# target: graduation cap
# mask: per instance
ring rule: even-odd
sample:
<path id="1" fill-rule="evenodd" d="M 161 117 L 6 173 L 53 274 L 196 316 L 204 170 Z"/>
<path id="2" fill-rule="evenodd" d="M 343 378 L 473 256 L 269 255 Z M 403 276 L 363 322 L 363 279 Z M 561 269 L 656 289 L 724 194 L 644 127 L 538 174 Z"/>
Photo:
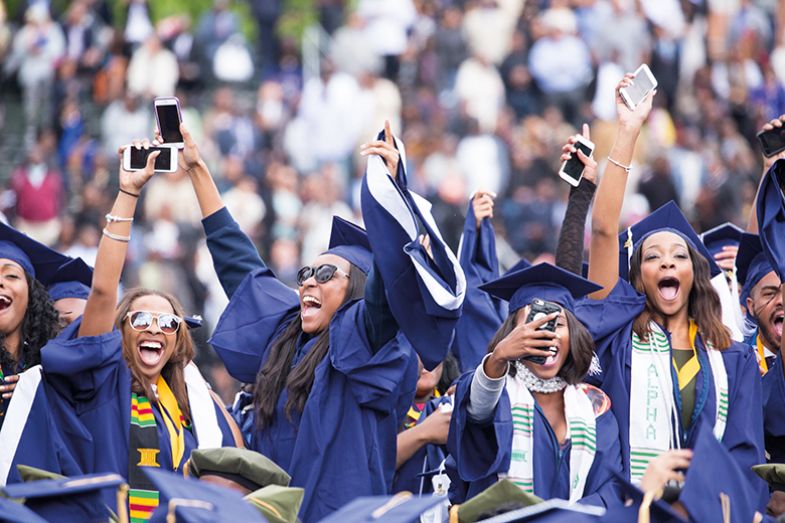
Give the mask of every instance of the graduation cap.
<path id="1" fill-rule="evenodd" d="M 246 449 L 231 447 L 196 449 L 192 452 L 187 464 L 187 476 L 198 478 L 207 475 L 216 475 L 233 481 L 252 491 L 271 485 L 288 486 L 291 478 L 285 471 L 268 458 L 257 452 Z"/>
<path id="2" fill-rule="evenodd" d="M 109 517 L 109 510 L 105 505 L 100 491 L 107 489 L 118 489 L 125 486 L 125 480 L 118 474 L 95 474 L 83 476 L 59 479 L 49 479 L 5 486 L 3 491 L 9 498 L 23 498 L 25 506 L 46 520 L 64 523 L 79 523 L 107 521 Z"/>
<path id="3" fill-rule="evenodd" d="M 66 479 L 66 476 L 34 467 L 25 465 L 18 464 L 16 467 L 23 482 L 27 482 L 56 479 Z"/>
<path id="4" fill-rule="evenodd" d="M 587 523 L 600 521 L 600 517 L 606 512 L 604 508 L 576 503 L 571 505 L 567 500 L 558 499 L 553 499 L 528 507 L 516 510 L 487 519 L 479 520 L 483 523 L 515 523 L 519 522 L 554 523 Z"/>
<path id="5" fill-rule="evenodd" d="M 60 267 L 71 259 L 70 258 L 52 249 L 10 226 L 0 222 L 0 257 L 11 260 L 19 264 L 27 274 L 36 278 L 46 286 Z"/>
<path id="6" fill-rule="evenodd" d="M 748 296 L 757 283 L 770 272 L 774 270 L 764 252 L 763 251 L 763 246 L 758 235 L 748 233 L 744 233 L 739 244 L 739 250 L 735 262 L 738 281 L 741 287 L 740 296 L 741 303 L 745 303 Z"/>
<path id="7" fill-rule="evenodd" d="M 780 184 L 785 168 L 785 162 L 778 160 L 772 166 L 762 180 L 756 204 L 760 240 L 763 246 L 763 250 L 772 268 L 776 270 L 781 280 L 785 274 L 785 200 Z"/>
<path id="8" fill-rule="evenodd" d="M 722 251 L 725 246 L 738 246 L 744 230 L 732 223 L 727 222 L 702 233 L 699 237 L 712 257 Z"/>
<path id="9" fill-rule="evenodd" d="M 415 497 L 410 492 L 404 492 L 391 496 L 378 496 L 360 497 L 349 503 L 320 522 L 321 523 L 419 523 L 421 515 L 436 505 L 444 502 L 444 498 L 436 496 Z"/>
<path id="10" fill-rule="evenodd" d="M 639 488 L 617 472 L 612 472 L 622 494 L 629 500 L 626 504 L 610 507 L 600 521 L 607 523 L 625 523 L 637 521 L 644 499 L 648 506 L 649 522 L 654 523 L 685 523 L 687 520 L 673 510 L 668 503 L 659 499 L 646 499 L 646 495 Z"/>
<path id="11" fill-rule="evenodd" d="M 365 230 L 352 223 L 337 216 L 334 216 L 332 226 L 329 247 L 325 254 L 333 254 L 345 259 L 355 266 L 367 275 L 370 271 L 373 260 L 373 256 L 367 234 Z"/>
<path id="12" fill-rule="evenodd" d="M 601 289 L 602 287 L 586 279 L 548 263 L 541 263 L 525 269 L 513 272 L 509 272 L 495 280 L 480 286 L 481 289 L 492 295 L 505 300 L 509 302 L 509 312 L 513 313 L 527 305 L 535 298 L 555 302 L 571 310 L 574 309 L 575 300 Z"/>
<path id="13" fill-rule="evenodd" d="M 753 465 L 752 470 L 762 479 L 767 482 L 771 489 L 772 490 L 781 491 L 785 491 L 785 464 L 779 463 L 772 463 L 768 464 Z"/>
<path id="14" fill-rule="evenodd" d="M 215 522 L 252 523 L 264 523 L 265 519 L 236 491 L 191 479 L 186 478 L 168 471 L 144 467 L 143 471 L 159 491 L 159 505 L 150 519 L 151 523 L 168 523 L 168 516 L 172 515 L 177 523 L 211 523 Z"/>
<path id="15" fill-rule="evenodd" d="M 0 498 L 0 521 L 7 523 L 47 523 L 47 521 L 25 506 L 21 504 L 4 498 Z"/>
<path id="16" fill-rule="evenodd" d="M 756 510 L 757 497 L 749 480 L 724 446 L 716 438 L 711 427 L 700 424 L 693 448 L 693 455 L 679 499 L 693 521 L 753 521 Z"/>
<path id="17" fill-rule="evenodd" d="M 301 506 L 305 491 L 301 488 L 276 485 L 269 485 L 245 496 L 245 500 L 256 508 L 264 517 L 270 523 L 295 523 Z"/>
<path id="18" fill-rule="evenodd" d="M 505 272 L 505 276 L 511 273 L 516 272 L 530 267 L 533 265 L 529 261 L 524 258 L 522 258 Z"/>
<path id="19" fill-rule="evenodd" d="M 53 276 L 51 280 L 47 282 L 50 299 L 54 302 L 63 299 L 68 298 L 87 299 L 92 282 L 93 269 L 79 257 L 68 261 L 59 267 L 57 271 Z"/>
<path id="20" fill-rule="evenodd" d="M 203 318 L 199 315 L 194 315 L 190 316 L 184 316 L 184 320 L 186 324 L 190 329 L 194 329 L 199 328 L 203 325 Z"/>
<path id="21" fill-rule="evenodd" d="M 620 277 L 629 280 L 629 261 L 633 253 L 647 237 L 654 233 L 666 231 L 674 233 L 683 238 L 693 249 L 701 254 L 709 264 L 712 278 L 722 272 L 711 254 L 692 227 L 675 202 L 669 201 L 640 221 L 619 234 L 619 271 Z"/>
<path id="22" fill-rule="evenodd" d="M 474 523 L 483 518 L 483 515 L 497 514 L 504 511 L 508 512 L 514 510 L 531 506 L 545 501 L 532 494 L 525 492 L 519 487 L 507 479 L 502 479 L 487 489 L 452 510 L 457 510 L 457 514 L 459 523 Z"/>

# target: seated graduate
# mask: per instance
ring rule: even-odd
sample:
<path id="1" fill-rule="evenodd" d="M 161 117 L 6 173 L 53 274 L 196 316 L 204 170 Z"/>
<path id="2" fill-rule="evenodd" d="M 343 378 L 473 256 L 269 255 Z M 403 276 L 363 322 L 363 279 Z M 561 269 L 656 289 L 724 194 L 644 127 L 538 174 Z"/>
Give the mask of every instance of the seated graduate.
<path id="1" fill-rule="evenodd" d="M 88 437 L 72 438 L 64 430 L 64 436 L 84 473 L 113 472 L 129 480 L 132 517 L 147 519 L 157 503 L 157 492 L 141 471 L 148 466 L 179 472 L 193 449 L 241 444 L 239 432 L 221 404 L 211 394 L 208 386 L 193 363 L 194 345 L 185 321 L 182 307 L 175 297 L 159 291 L 138 288 L 128 290 L 117 306 L 117 293 L 131 231 L 131 226 L 140 192 L 154 173 L 153 166 L 158 153 L 153 151 L 144 170 L 129 172 L 120 168 L 119 189 L 100 242 L 92 287 L 83 316 L 41 350 L 46 380 L 51 381 L 61 397 L 67 397 Z M 134 143 L 134 147 L 150 147 L 146 141 Z"/>
<path id="2" fill-rule="evenodd" d="M 618 429 L 607 396 L 597 388 L 581 383 L 591 364 L 594 345 L 587 329 L 573 313 L 576 300 L 601 288 L 588 280 L 548 264 L 544 263 L 511 273 L 482 287 L 488 292 L 509 301 L 509 315 L 490 344 L 487 355 L 474 373 L 465 374 L 458 382 L 448 448 L 456 463 L 460 479 L 469 483 L 466 500 L 501 478 L 508 478 L 525 491 L 544 499 L 553 498 L 604 506 L 619 502 L 611 471 L 621 471 Z M 534 299 L 556 305 L 557 311 L 535 319 L 528 318 Z M 548 322 L 555 322 L 555 331 L 540 328 Z M 453 503 L 464 501 L 453 497 Z"/>
<path id="3" fill-rule="evenodd" d="M 742 237 L 736 262 L 738 282 L 741 287 L 739 297 L 742 307 L 746 312 L 746 343 L 755 349 L 761 374 L 765 375 L 774 364 L 779 353 L 782 336 L 782 329 L 784 312 L 780 288 L 781 282 L 778 274 L 773 268 L 765 255 L 758 235 L 746 233 Z"/>
<path id="4" fill-rule="evenodd" d="M 396 434 L 413 399 L 417 373 L 416 349 L 426 369 L 432 369 L 444 360 L 463 301 L 465 280 L 457 261 L 442 240 L 429 211 L 429 204 L 407 189 L 404 145 L 394 140 L 388 124 L 378 140 L 364 146 L 363 154 L 369 157 L 362 195 L 363 217 L 369 233 L 348 222 L 335 218 L 329 249 L 299 271 L 297 293 L 276 278 L 229 213 L 187 129 L 180 127 L 186 143 L 181 158 L 192 182 L 204 218 L 203 224 L 214 266 L 230 302 L 217 325 L 211 342 L 232 376 L 245 383 L 254 383 L 253 424 L 244 423 L 250 447 L 273 460 L 292 476 L 292 485 L 306 490 L 300 514 L 302 521 L 318 521 L 356 496 L 387 494 L 395 471 Z"/>
<path id="5" fill-rule="evenodd" d="M 621 99 L 618 90 L 631 82 L 629 74 L 617 85 L 618 134 L 599 185 L 593 210 L 589 278 L 604 287 L 578 307 L 594 337 L 602 370 L 602 388 L 610 397 L 619 428 L 624 469 L 634 482 L 639 481 L 650 459 L 669 449 L 691 447 L 696 429 L 705 424 L 713 427 L 715 436 L 723 442 L 760 493 L 761 506 L 764 495 L 763 483 L 749 469 L 763 460 L 763 430 L 759 373 L 756 359 L 749 345 L 731 341 L 729 330 L 723 325 L 720 300 L 710 282 L 711 274 L 721 272 L 673 201 L 619 235 L 619 218 L 635 143 L 652 104 L 651 94 L 632 112 Z"/>

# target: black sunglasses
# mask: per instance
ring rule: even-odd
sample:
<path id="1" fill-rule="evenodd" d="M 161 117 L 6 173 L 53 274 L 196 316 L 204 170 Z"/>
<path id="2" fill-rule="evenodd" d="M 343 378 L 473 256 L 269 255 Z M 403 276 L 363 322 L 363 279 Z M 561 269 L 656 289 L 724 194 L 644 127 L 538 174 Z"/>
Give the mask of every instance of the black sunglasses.
<path id="1" fill-rule="evenodd" d="M 323 264 L 317 267 L 306 266 L 301 268 L 298 272 L 297 277 L 298 286 L 302 286 L 306 280 L 314 276 L 317 283 L 323 284 L 332 279 L 337 272 L 349 278 L 349 274 L 343 271 L 334 265 L 330 264 Z"/>

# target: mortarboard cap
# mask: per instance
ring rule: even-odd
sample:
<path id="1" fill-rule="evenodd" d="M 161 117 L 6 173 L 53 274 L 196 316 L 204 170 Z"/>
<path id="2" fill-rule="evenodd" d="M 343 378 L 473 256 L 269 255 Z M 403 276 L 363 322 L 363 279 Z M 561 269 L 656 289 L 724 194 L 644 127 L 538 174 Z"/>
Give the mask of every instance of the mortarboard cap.
<path id="1" fill-rule="evenodd" d="M 525 492 L 519 487 L 507 479 L 502 479 L 487 489 L 457 507 L 459 523 L 474 523 L 479 520 L 487 518 L 491 514 L 496 514 L 503 510 L 510 511 L 531 506 L 543 502 L 541 498 L 529 493 Z"/>
<path id="2" fill-rule="evenodd" d="M 629 500 L 627 504 L 610 507 L 606 513 L 600 520 L 604 523 L 626 523 L 632 521 L 638 521 L 638 515 L 645 496 L 644 492 L 635 485 L 614 470 L 613 474 L 623 496 Z M 654 498 L 649 506 L 649 517 L 651 523 L 682 523 L 687 520 L 674 511 L 669 504 L 662 500 Z"/>
<path id="3" fill-rule="evenodd" d="M 53 302 L 62 299 L 68 298 L 87 299 L 89 294 L 92 283 L 92 277 L 93 269 L 80 258 L 75 258 L 68 261 L 59 267 L 57 271 L 47 284 L 50 298 Z"/>
<path id="4" fill-rule="evenodd" d="M 167 515 L 172 513 L 178 523 L 212 523 L 216 522 L 245 523 L 262 523 L 266 521 L 253 506 L 246 502 L 238 492 L 195 480 L 186 478 L 168 471 L 144 467 L 144 472 L 159 491 L 159 505 L 150 519 L 150 523 L 161 523 L 168 522 Z"/>
<path id="5" fill-rule="evenodd" d="M 712 256 L 718 254 L 725 246 L 738 246 L 744 230 L 732 223 L 727 222 L 702 233 L 700 236 L 702 242 Z"/>
<path id="6" fill-rule="evenodd" d="M 22 504 L 0 497 L 0 520 L 4 523 L 46 523 L 48 522 Z"/>
<path id="7" fill-rule="evenodd" d="M 509 312 L 513 313 L 527 305 L 535 298 L 558 303 L 570 310 L 574 309 L 575 300 L 601 289 L 601 286 L 565 270 L 547 263 L 541 263 L 516 272 L 509 272 L 500 278 L 479 287 L 492 295 L 505 300 L 509 302 Z"/>
<path id="8" fill-rule="evenodd" d="M 365 230 L 354 224 L 337 216 L 334 216 L 332 226 L 329 247 L 325 253 L 333 254 L 345 259 L 354 265 L 367 275 L 369 273 L 373 262 L 373 256 L 367 234 Z"/>
<path id="9" fill-rule="evenodd" d="M 530 267 L 533 265 L 529 261 L 524 258 L 522 258 L 505 272 L 504 277 L 508 274 L 522 270 Z"/>
<path id="10" fill-rule="evenodd" d="M 756 510 L 757 497 L 749 481 L 732 456 L 716 438 L 711 428 L 700 424 L 693 448 L 693 455 L 679 499 L 680 503 L 685 507 L 692 521 L 753 521 Z"/>
<path id="11" fill-rule="evenodd" d="M 519 522 L 546 523 L 587 523 L 600 521 L 600 516 L 605 513 L 605 509 L 601 507 L 569 503 L 568 501 L 560 499 L 553 499 L 528 507 L 516 510 L 479 521 L 483 523 L 515 523 Z"/>
<path id="12" fill-rule="evenodd" d="M 741 287 L 740 294 L 740 301 L 744 304 L 751 291 L 763 277 L 774 270 L 770 264 L 763 250 L 762 244 L 758 235 L 748 233 L 744 233 L 739 244 L 739 250 L 735 262 L 737 275 L 737 279 Z"/>
<path id="13" fill-rule="evenodd" d="M 675 202 L 670 201 L 659 208 L 637 223 L 620 233 L 619 238 L 619 273 L 622 278 L 629 280 L 629 261 L 632 254 L 648 236 L 656 232 L 667 231 L 675 233 L 684 239 L 693 249 L 701 254 L 709 263 L 712 278 L 722 272 L 709 252 Z"/>
<path id="14" fill-rule="evenodd" d="M 105 489 L 117 489 L 125 484 L 124 479 L 117 474 L 95 474 L 85 476 L 57 479 L 52 479 L 21 483 L 6 486 L 3 491 L 9 498 L 24 498 L 25 506 L 46 520 L 64 523 L 87 523 L 108 521 L 109 515 L 109 510 L 105 505 L 100 492 Z"/>
<path id="15" fill-rule="evenodd" d="M 291 478 L 285 471 L 268 458 L 257 452 L 246 449 L 231 447 L 198 449 L 192 452 L 188 463 L 187 474 L 196 478 L 200 478 L 205 475 L 217 475 L 233 481 L 252 491 L 271 485 L 288 486 Z"/>
<path id="16" fill-rule="evenodd" d="M 201 315 L 193 315 L 189 316 L 184 316 L 184 320 L 186 324 L 190 329 L 194 329 L 199 328 L 203 325 L 203 319 Z"/>
<path id="17" fill-rule="evenodd" d="M 44 480 L 59 479 L 66 479 L 66 476 L 34 467 L 18 464 L 16 467 L 23 482 L 28 482 Z"/>
<path id="18" fill-rule="evenodd" d="M 304 495 L 304 489 L 296 487 L 289 487 L 277 485 L 269 485 L 245 496 L 245 500 L 256 508 L 264 517 L 270 523 L 296 523 L 298 514 L 301 506 Z"/>
<path id="19" fill-rule="evenodd" d="M 756 205 L 760 239 L 766 256 L 771 266 L 782 279 L 785 274 L 785 201 L 781 187 L 782 172 L 785 167 L 785 162 L 778 160 L 772 166 L 762 180 Z"/>
<path id="20" fill-rule="evenodd" d="M 762 464 L 753 466 L 752 469 L 757 475 L 767 482 L 771 489 L 781 491 L 785 490 L 785 464 L 779 463 L 771 463 L 769 464 Z"/>
<path id="21" fill-rule="evenodd" d="M 421 515 L 439 503 L 443 503 L 445 498 L 434 496 L 416 497 L 406 491 L 392 496 L 380 496 L 360 497 L 347 504 L 320 522 L 325 523 L 419 523 Z"/>
<path id="22" fill-rule="evenodd" d="M 47 285 L 60 267 L 67 262 L 70 258 L 52 249 L 10 226 L 0 222 L 0 258 L 9 259 L 17 263 L 30 275 Z"/>

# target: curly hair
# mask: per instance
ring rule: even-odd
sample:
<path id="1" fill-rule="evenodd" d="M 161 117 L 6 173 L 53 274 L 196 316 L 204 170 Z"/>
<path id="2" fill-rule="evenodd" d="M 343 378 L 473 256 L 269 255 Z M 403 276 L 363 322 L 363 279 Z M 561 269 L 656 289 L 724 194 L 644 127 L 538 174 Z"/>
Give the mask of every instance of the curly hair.
<path id="1" fill-rule="evenodd" d="M 54 307 L 43 284 L 25 272 L 26 279 L 28 286 L 28 302 L 21 328 L 21 337 L 22 343 L 16 361 L 5 346 L 6 333 L 0 333 L 0 363 L 7 368 L 16 368 L 20 361 L 27 369 L 40 363 L 40 351 L 50 339 L 54 338 L 59 333 L 61 326 L 58 313 Z"/>
<path id="2" fill-rule="evenodd" d="M 180 327 L 177 331 L 174 352 L 161 371 L 161 376 L 165 379 L 176 399 L 184 417 L 190 420 L 190 410 L 185 382 L 184 371 L 185 366 L 194 359 L 195 353 L 194 343 L 189 330 L 183 321 Z M 125 319 L 134 301 L 141 297 L 152 295 L 158 296 L 168 301 L 172 307 L 175 315 L 184 318 L 184 310 L 178 299 L 166 292 L 142 288 L 135 288 L 126 292 L 118 305 L 115 323 L 118 330 L 124 333 Z M 131 373 L 132 391 L 138 394 L 143 394 L 151 401 L 156 401 L 156 396 L 153 392 L 151 386 L 143 376 L 132 353 L 133 349 L 122 342 L 122 353 Z"/>

